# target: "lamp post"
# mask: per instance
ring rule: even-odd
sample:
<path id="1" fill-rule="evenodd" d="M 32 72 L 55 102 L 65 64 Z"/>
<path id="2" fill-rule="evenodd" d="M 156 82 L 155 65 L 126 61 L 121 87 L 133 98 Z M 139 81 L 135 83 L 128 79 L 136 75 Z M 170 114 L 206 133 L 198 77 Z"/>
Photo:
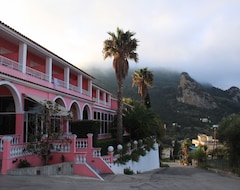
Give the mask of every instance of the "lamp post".
<path id="1" fill-rule="evenodd" d="M 110 162 L 112 165 L 113 161 L 113 153 L 114 149 L 113 146 L 108 146 L 108 154 L 110 157 Z"/>
<path id="2" fill-rule="evenodd" d="M 135 149 L 137 149 L 137 147 L 138 143 L 135 139 L 134 142 L 133 142 L 135 146 Z"/>
<path id="3" fill-rule="evenodd" d="M 120 161 L 122 156 L 122 151 L 123 147 L 120 143 L 119 145 L 118 143 L 117 148 L 120 155 Z"/>

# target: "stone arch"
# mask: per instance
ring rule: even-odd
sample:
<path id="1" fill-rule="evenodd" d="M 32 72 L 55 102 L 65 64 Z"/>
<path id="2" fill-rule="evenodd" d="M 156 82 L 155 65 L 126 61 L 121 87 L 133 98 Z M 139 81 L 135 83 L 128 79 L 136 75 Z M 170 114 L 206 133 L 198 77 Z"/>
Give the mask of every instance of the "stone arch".
<path id="1" fill-rule="evenodd" d="M 73 120 L 80 120 L 81 118 L 81 113 L 80 106 L 78 102 L 74 100 L 75 101 L 72 101 L 70 105 L 70 109 L 68 110 L 72 111 L 73 116 Z"/>

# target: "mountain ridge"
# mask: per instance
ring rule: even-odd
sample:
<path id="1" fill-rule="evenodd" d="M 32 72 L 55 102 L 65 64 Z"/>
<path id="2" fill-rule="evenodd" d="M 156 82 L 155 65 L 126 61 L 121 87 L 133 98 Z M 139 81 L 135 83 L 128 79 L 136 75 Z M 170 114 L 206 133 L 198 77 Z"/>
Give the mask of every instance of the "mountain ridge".
<path id="1" fill-rule="evenodd" d="M 192 79 L 188 73 L 184 72 L 179 72 L 156 69 L 153 72 L 154 76 L 153 87 L 149 89 L 150 98 L 152 109 L 159 115 L 162 120 L 168 127 L 172 127 L 173 122 L 182 128 L 182 135 L 196 135 L 203 132 L 204 128 L 209 134 L 211 131 L 212 124 L 218 124 L 222 118 L 234 113 L 240 113 L 240 92 L 239 88 L 233 86 L 226 90 L 223 90 L 206 83 L 202 84 Z M 97 79 L 94 82 L 115 95 L 117 94 L 117 84 L 114 71 L 112 68 L 101 71 L 101 69 L 89 69 L 89 73 Z M 132 88 L 132 83 L 131 74 L 135 71 L 130 68 L 129 73 L 124 82 L 124 97 L 132 98 L 134 100 L 141 100 L 137 92 L 137 88 Z M 201 118 L 208 118 L 209 123 L 202 123 Z M 186 103 L 186 96 L 187 95 L 188 100 Z M 181 81 L 181 77 L 185 79 Z M 185 93 L 185 97 L 181 96 Z M 185 129 L 189 129 L 186 132 Z"/>

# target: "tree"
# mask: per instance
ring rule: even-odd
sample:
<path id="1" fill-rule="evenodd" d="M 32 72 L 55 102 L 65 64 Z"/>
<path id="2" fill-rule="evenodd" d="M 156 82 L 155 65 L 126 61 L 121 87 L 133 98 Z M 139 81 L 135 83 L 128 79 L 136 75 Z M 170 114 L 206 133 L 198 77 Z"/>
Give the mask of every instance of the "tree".
<path id="1" fill-rule="evenodd" d="M 189 149 L 191 145 L 192 144 L 190 139 L 188 138 L 186 139 L 184 139 L 181 145 L 181 148 L 183 156 L 183 164 L 184 164 L 188 165 L 189 163 Z"/>
<path id="2" fill-rule="evenodd" d="M 47 100 L 43 102 L 42 101 L 43 105 L 39 105 L 34 108 L 36 114 L 41 114 L 41 123 L 45 124 L 43 129 L 41 126 L 36 126 L 36 132 L 32 135 L 28 138 L 30 138 L 30 142 L 27 148 L 27 151 L 32 152 L 37 155 L 41 157 L 42 160 L 44 165 L 47 165 L 51 157 L 51 151 L 53 148 L 53 143 L 57 141 L 55 140 L 60 140 L 60 141 L 63 145 L 71 140 L 67 138 L 63 138 L 59 139 L 63 134 L 63 133 L 60 128 L 60 123 L 62 122 L 63 123 L 67 121 L 67 120 L 71 118 L 71 112 L 65 113 L 61 116 L 62 112 L 60 105 L 54 102 L 48 101 Z"/>
<path id="3" fill-rule="evenodd" d="M 206 148 L 204 146 L 200 146 L 193 152 L 192 156 L 193 154 L 193 159 L 198 161 L 198 163 L 199 163 L 203 162 L 204 158 L 205 160 L 207 156 L 206 153 Z"/>
<path id="4" fill-rule="evenodd" d="M 148 87 L 152 87 L 153 83 L 153 73 L 146 68 L 144 68 L 135 71 L 132 76 L 132 85 L 133 87 L 136 86 L 138 87 L 138 94 L 140 95 L 141 99 L 141 103 L 147 107 L 150 107 L 150 100 L 148 92 Z"/>
<path id="5" fill-rule="evenodd" d="M 164 133 L 163 124 L 160 119 L 158 115 L 150 109 L 147 109 L 145 106 L 138 102 L 134 102 L 132 107 L 128 107 L 127 109 L 124 109 L 124 116 L 123 121 L 125 128 L 126 126 L 126 131 L 130 133 L 132 139 L 140 139 L 152 136 L 155 136 L 160 140 Z"/>
<path id="6" fill-rule="evenodd" d="M 128 31 L 124 32 L 124 31 L 118 28 L 117 27 L 116 33 L 108 32 L 109 36 L 110 34 L 110 39 L 105 40 L 104 43 L 103 51 L 104 59 L 108 58 L 109 57 L 113 57 L 113 68 L 114 68 L 118 86 L 118 91 L 117 96 L 118 100 L 117 121 L 117 139 L 118 143 L 122 143 L 123 139 L 122 140 L 123 129 L 122 118 L 123 102 L 122 97 L 123 99 L 123 82 L 126 77 L 128 73 L 129 67 L 128 59 L 131 59 L 138 63 L 138 55 L 136 51 L 138 44 L 138 40 L 132 37 L 136 34 L 135 33 Z"/>
<path id="7" fill-rule="evenodd" d="M 229 149 L 229 157 L 231 165 L 235 167 L 240 167 L 240 143 L 239 139 L 240 135 L 240 115 L 238 114 L 232 114 L 225 118 L 224 117 L 220 123 L 217 133 L 218 139 L 226 145 Z"/>

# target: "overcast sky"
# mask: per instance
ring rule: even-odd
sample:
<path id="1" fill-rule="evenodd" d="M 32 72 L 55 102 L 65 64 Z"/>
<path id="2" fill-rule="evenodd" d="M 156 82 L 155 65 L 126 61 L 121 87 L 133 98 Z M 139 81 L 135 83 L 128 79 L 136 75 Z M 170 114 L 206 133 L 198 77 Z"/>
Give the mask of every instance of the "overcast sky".
<path id="1" fill-rule="evenodd" d="M 181 72 L 183 71 L 188 72 L 191 77 L 200 82 L 208 82 L 215 86 L 225 90 L 232 86 L 240 87 L 240 0 L 7 0 L 1 2 L 0 20 L 11 27 L 73 64 L 82 69 L 92 66 L 101 67 L 112 67 L 112 59 L 103 60 L 102 49 L 104 40 L 109 38 L 108 31 L 115 32 L 117 27 L 123 29 L 124 31 L 129 30 L 136 33 L 135 38 L 139 39 L 139 46 L 137 50 L 139 57 L 139 63 L 130 62 L 132 67 L 140 68 L 147 67 L 152 71 L 156 67 L 173 69 Z"/>

